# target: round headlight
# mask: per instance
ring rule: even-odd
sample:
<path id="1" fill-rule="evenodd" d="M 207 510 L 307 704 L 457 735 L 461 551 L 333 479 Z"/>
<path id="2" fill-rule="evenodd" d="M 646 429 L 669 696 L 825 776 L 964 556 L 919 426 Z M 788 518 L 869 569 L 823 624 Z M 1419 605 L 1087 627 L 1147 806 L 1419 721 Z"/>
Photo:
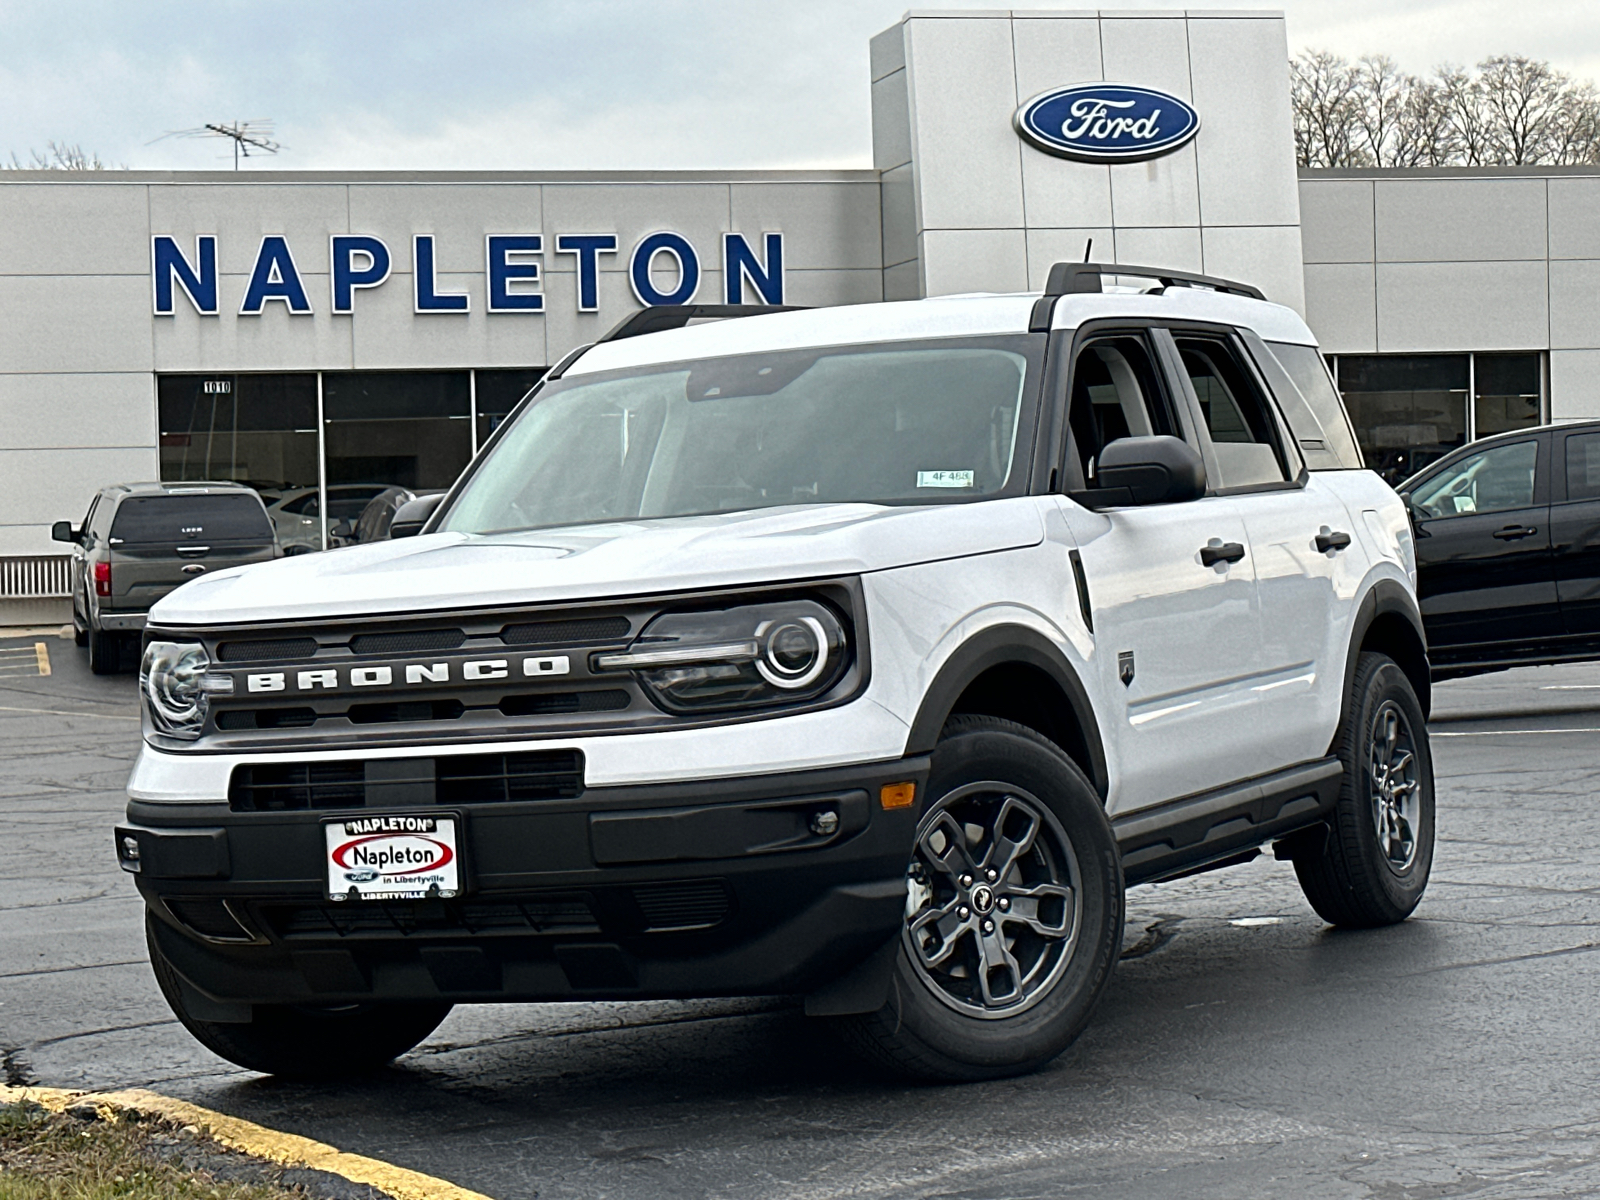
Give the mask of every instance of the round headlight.
<path id="1" fill-rule="evenodd" d="M 200 682 L 211 664 L 204 646 L 199 644 L 152 641 L 146 650 L 141 665 L 141 690 L 147 712 L 156 730 L 167 735 L 191 740 L 199 737 L 203 729 L 208 705 L 207 693 Z"/>
<path id="2" fill-rule="evenodd" d="M 761 658 L 756 661 L 756 669 L 767 682 L 780 689 L 791 690 L 806 687 L 825 671 L 829 662 L 828 634 L 815 616 L 801 616 L 796 619 L 779 622 L 765 622 L 754 631 L 762 647 Z"/>

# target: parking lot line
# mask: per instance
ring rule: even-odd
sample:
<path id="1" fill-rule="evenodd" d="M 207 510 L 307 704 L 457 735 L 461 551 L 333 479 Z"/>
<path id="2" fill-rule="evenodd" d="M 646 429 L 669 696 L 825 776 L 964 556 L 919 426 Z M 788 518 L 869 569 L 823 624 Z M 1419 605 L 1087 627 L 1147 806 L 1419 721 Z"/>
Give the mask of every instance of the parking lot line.
<path id="1" fill-rule="evenodd" d="M 51 710 L 14 706 L 0 706 L 0 712 L 13 712 L 40 715 L 57 715 L 77 717 L 89 717 L 105 719 L 139 721 L 140 716 L 122 713 L 99 713 L 81 710 Z"/>
<path id="2" fill-rule="evenodd" d="M 134 1111 L 209 1130 L 210 1136 L 220 1144 L 285 1167 L 304 1167 L 331 1173 L 356 1183 L 366 1184 L 398 1200 L 492 1200 L 487 1196 L 427 1175 L 364 1156 L 348 1153 L 320 1142 L 269 1128 L 142 1089 L 98 1093 L 57 1089 L 0 1085 L 0 1103 L 32 1102 L 58 1112 L 81 1102 L 112 1111 Z"/>
<path id="3" fill-rule="evenodd" d="M 1600 733 L 1600 727 L 1583 727 L 1579 728 L 1544 729 L 1506 729 L 1475 731 L 1456 731 L 1448 732 L 1430 728 L 1429 735 L 1433 738 L 1456 737 L 1516 736 L 1557 734 Z"/>

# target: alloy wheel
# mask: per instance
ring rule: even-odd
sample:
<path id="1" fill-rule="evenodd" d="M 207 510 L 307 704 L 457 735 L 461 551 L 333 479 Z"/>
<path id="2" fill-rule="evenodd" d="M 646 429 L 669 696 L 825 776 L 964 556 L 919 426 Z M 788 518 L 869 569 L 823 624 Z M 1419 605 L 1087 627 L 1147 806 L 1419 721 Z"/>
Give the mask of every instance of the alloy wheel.
<path id="1" fill-rule="evenodd" d="M 1010 1017 L 1031 1007 L 1047 994 L 1071 961 L 1082 918 L 1082 891 L 1076 855 L 1069 838 L 1049 808 L 1027 791 L 990 780 L 966 785 L 943 796 L 922 819 L 909 871 L 904 943 L 918 976 L 942 1002 L 964 1014 L 987 1019 Z"/>
<path id="2" fill-rule="evenodd" d="M 1369 773 L 1375 830 L 1380 853 L 1389 867 L 1398 874 L 1410 867 L 1416 858 L 1420 800 L 1415 740 L 1409 722 L 1400 707 L 1392 699 L 1381 704 L 1373 716 L 1370 735 Z"/>

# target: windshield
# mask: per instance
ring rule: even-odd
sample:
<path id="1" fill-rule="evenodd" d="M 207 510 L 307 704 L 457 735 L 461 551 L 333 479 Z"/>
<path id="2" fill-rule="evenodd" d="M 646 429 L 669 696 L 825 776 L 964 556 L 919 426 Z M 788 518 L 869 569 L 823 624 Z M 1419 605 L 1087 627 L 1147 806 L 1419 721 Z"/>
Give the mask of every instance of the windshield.
<path id="1" fill-rule="evenodd" d="M 487 532 L 814 503 L 926 504 L 994 497 L 1018 492 L 1032 434 L 1034 377 L 1043 339 L 1017 336 L 752 354 L 573 377 L 550 383 L 499 437 L 439 527 L 446 531 Z"/>

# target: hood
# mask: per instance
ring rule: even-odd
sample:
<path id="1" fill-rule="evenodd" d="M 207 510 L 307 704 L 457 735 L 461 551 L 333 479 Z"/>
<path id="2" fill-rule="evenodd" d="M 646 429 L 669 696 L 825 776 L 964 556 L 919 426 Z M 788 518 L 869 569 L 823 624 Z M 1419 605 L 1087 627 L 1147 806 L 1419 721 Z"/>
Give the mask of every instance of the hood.
<path id="1" fill-rule="evenodd" d="M 851 575 L 1034 545 L 1043 539 L 1038 499 L 1025 498 L 921 507 L 888 507 L 866 504 L 812 505 L 502 534 L 474 535 L 443 533 L 291 557 L 202 577 L 174 591 L 150 610 L 152 625 L 197 626 L 563 602 Z"/>

